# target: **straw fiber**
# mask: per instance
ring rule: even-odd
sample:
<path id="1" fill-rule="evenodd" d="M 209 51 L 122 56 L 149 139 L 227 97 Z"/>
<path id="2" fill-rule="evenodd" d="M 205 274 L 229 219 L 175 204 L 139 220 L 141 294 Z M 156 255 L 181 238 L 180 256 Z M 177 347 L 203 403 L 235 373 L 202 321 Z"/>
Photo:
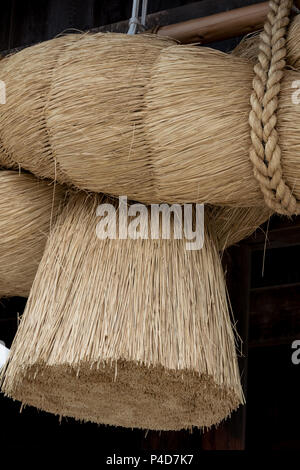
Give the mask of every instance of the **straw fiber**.
<path id="1" fill-rule="evenodd" d="M 210 215 L 214 222 L 214 230 L 219 250 L 222 251 L 226 248 L 252 235 L 258 227 L 269 219 L 273 212 L 268 207 L 261 207 L 237 208 L 212 206 L 206 210 L 210 211 Z"/>
<path id="2" fill-rule="evenodd" d="M 51 221 L 54 222 L 64 197 L 64 190 L 58 185 L 54 189 L 52 185 L 37 180 L 34 176 L 27 174 L 19 174 L 13 171 L 7 171 L 1 170 L 0 175 L 0 290 L 0 298 L 6 296 L 28 296 L 35 275 L 45 247 L 47 235 L 49 234 Z"/>
<path id="3" fill-rule="evenodd" d="M 115 195 L 126 194 L 129 198 L 143 202 L 199 202 L 238 207 L 264 206 L 264 200 L 249 159 L 250 131 L 248 121 L 253 75 L 253 63 L 249 58 L 230 55 L 208 48 L 175 44 L 171 41 L 147 35 L 133 36 L 97 33 L 66 36 L 29 48 L 3 60 L 0 64 L 1 77 L 10 85 L 7 105 L 0 110 L 0 137 L 6 153 L 14 161 L 40 176 L 53 176 L 55 166 L 57 180 L 85 189 Z M 292 81 L 299 79 L 299 73 L 293 70 L 285 70 L 280 93 L 277 124 L 282 152 L 283 177 L 296 197 L 300 197 L 299 127 L 300 123 L 299 107 L 291 101 Z M 299 61 L 299 30 L 292 25 L 287 45 L 291 63 Z"/>
<path id="4" fill-rule="evenodd" d="M 210 214 L 214 221 L 215 234 L 218 241 L 219 250 L 223 250 L 229 246 L 238 242 L 251 235 L 258 227 L 260 225 L 270 218 L 273 212 L 267 207 L 247 207 L 241 208 L 237 207 L 233 208 L 229 207 L 212 206 L 209 210 L 211 210 Z M 254 34 L 243 39 L 237 47 L 232 52 L 233 55 L 246 58 L 253 61 L 253 62 L 257 60 L 258 48 L 258 35 Z"/>
<path id="5" fill-rule="evenodd" d="M 2 389 L 6 395 L 22 402 L 61 416 L 71 416 L 81 420 L 130 427 L 171 430 L 193 427 L 208 427 L 221 421 L 244 401 L 241 388 L 235 348 L 235 342 L 227 304 L 225 283 L 218 253 L 213 238 L 213 229 L 207 219 L 204 247 L 201 251 L 186 251 L 185 240 L 142 239 L 102 240 L 96 237 L 96 206 L 106 200 L 101 197 L 74 194 L 70 199 L 50 236 L 31 291 L 21 323 L 12 347 L 10 358 L 2 374 Z"/>

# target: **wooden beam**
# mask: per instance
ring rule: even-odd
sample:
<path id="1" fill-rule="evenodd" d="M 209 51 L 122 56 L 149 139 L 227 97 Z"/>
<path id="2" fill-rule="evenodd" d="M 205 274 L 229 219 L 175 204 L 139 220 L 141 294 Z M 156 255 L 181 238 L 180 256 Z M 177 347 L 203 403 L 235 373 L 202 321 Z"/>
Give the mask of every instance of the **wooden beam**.
<path id="1" fill-rule="evenodd" d="M 212 15 L 162 27 L 158 29 L 157 34 L 160 36 L 171 37 L 183 43 L 199 43 L 204 44 L 250 33 L 262 28 L 266 18 L 269 9 L 268 2 L 261 3 L 232 10 Z"/>
<path id="2" fill-rule="evenodd" d="M 282 248 L 300 244 L 300 217 L 295 217 L 291 219 L 279 217 L 274 215 L 271 219 L 268 228 L 268 223 L 265 224 L 260 228 L 250 237 L 239 243 L 246 243 L 251 245 L 252 249 L 258 249 Z"/>
<path id="3" fill-rule="evenodd" d="M 214 10 L 208 8 L 207 1 L 202 1 L 195 4 L 188 5 L 152 14 L 147 16 L 147 22 L 148 32 L 156 32 L 159 36 L 170 37 L 182 43 L 198 43 L 205 44 L 246 34 L 261 29 L 266 19 L 269 8 L 268 2 L 249 2 L 235 1 L 228 2 L 222 1 L 213 4 Z M 123 33 L 128 31 L 128 21 L 122 21 L 122 22 L 93 29 L 94 32 L 102 32 L 106 31 Z M 300 0 L 296 0 L 294 4 L 300 7 Z"/>
<path id="4" fill-rule="evenodd" d="M 203 0 L 201 1 L 195 2 L 182 6 L 160 11 L 147 15 L 147 29 L 152 30 L 158 27 L 160 28 L 166 26 L 188 21 L 197 18 L 201 18 L 234 9 L 259 3 L 261 3 L 261 0 L 218 0 L 218 2 L 213 2 L 210 0 Z M 95 32 L 109 32 L 126 33 L 128 30 L 128 18 L 127 20 L 94 28 L 90 31 Z"/>
<path id="5" fill-rule="evenodd" d="M 268 12 L 268 2 L 261 2 L 257 0 L 220 0 L 216 3 L 213 3 L 209 0 L 205 0 L 187 5 L 151 14 L 147 16 L 147 21 L 148 33 L 155 31 L 160 36 L 170 37 L 182 43 L 196 43 L 205 44 L 234 37 L 237 37 L 262 28 Z M 88 30 L 91 32 L 107 32 L 126 33 L 128 30 L 128 20 L 95 28 Z M 17 52 L 24 47 L 2 51 L 1 55 L 4 56 L 10 53 Z M 300 0 L 295 0 L 295 5 L 300 6 Z"/>

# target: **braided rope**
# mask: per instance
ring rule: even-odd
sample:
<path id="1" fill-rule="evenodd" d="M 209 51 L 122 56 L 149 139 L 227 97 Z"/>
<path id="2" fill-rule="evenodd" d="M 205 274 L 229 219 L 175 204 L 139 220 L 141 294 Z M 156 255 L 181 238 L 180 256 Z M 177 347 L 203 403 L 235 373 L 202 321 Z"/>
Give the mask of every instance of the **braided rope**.
<path id="1" fill-rule="evenodd" d="M 251 138 L 250 159 L 253 165 L 254 175 L 259 184 L 267 206 L 280 214 L 291 215 L 300 213 L 300 204 L 296 199 L 291 190 L 283 180 L 281 162 L 281 152 L 278 133 L 276 129 L 277 120 L 278 96 L 280 92 L 280 86 L 286 63 L 286 35 L 290 12 L 292 7 L 292 0 L 270 0 L 269 5 L 269 12 L 260 39 L 258 61 L 254 68 L 253 90 L 250 101 L 252 108 L 249 115 L 249 121 L 251 129 Z"/>

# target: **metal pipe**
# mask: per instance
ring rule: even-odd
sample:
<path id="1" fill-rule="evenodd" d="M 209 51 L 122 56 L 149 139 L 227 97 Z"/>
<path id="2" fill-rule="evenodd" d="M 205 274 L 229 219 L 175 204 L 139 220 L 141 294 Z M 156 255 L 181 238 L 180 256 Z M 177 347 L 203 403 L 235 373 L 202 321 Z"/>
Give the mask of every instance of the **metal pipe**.
<path id="1" fill-rule="evenodd" d="M 126 34 L 132 35 L 136 34 L 137 30 L 137 27 L 139 24 L 140 23 L 138 18 L 139 14 L 139 6 L 140 0 L 133 0 L 132 11 L 131 17 L 129 20 L 129 26 L 128 33 Z"/>

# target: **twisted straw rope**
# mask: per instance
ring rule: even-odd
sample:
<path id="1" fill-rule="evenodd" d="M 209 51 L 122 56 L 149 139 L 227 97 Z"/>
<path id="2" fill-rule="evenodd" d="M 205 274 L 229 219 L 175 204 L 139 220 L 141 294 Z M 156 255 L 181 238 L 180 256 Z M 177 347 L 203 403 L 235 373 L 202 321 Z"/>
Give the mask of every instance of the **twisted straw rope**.
<path id="1" fill-rule="evenodd" d="M 292 0 L 272 0 L 268 3 L 270 9 L 260 39 L 258 61 L 254 68 L 253 90 L 250 101 L 252 108 L 249 115 L 249 121 L 251 128 L 251 137 L 252 145 L 250 149 L 250 159 L 253 164 L 254 174 L 260 185 L 267 206 L 280 214 L 291 215 L 300 213 L 300 204 L 293 195 L 291 190 L 283 180 L 281 162 L 281 152 L 278 133 L 276 129 L 277 119 L 276 113 L 278 106 L 278 96 L 280 92 L 280 86 L 286 63 L 286 35 L 290 12 L 292 7 Z"/>

